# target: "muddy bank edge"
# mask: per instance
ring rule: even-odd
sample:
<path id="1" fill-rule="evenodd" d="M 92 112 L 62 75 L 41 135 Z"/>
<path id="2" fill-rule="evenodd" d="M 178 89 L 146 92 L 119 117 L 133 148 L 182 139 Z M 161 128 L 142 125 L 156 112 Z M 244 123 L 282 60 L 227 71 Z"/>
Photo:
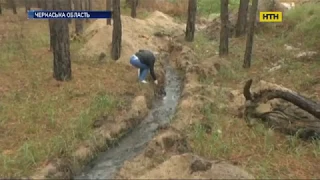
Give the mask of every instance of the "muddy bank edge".
<path id="1" fill-rule="evenodd" d="M 171 65 L 184 74 L 184 79 L 183 88 L 181 96 L 174 119 L 170 124 L 161 128 L 158 133 L 148 145 L 142 154 L 139 155 L 132 160 L 125 162 L 123 166 L 115 177 L 118 179 L 146 179 L 161 178 L 165 179 L 172 178 L 204 178 L 241 179 L 254 179 L 253 176 L 244 170 L 227 162 L 208 160 L 193 153 L 188 141 L 188 132 L 191 126 L 201 121 L 201 114 L 200 109 L 203 105 L 203 98 L 207 95 L 205 93 L 213 93 L 215 90 L 199 83 L 199 76 L 207 76 L 214 77 L 218 72 L 216 61 L 210 61 L 211 65 L 204 61 L 205 64 L 198 60 L 194 51 L 183 43 L 183 39 L 181 36 L 178 38 L 174 38 L 168 44 L 169 57 Z"/>
<path id="2" fill-rule="evenodd" d="M 34 179 L 59 178 L 68 179 L 81 172 L 82 168 L 95 157 L 98 152 L 104 151 L 111 147 L 129 131 L 140 123 L 148 113 L 150 109 L 150 102 L 152 101 L 153 97 L 149 95 L 144 96 L 140 95 L 133 98 L 129 107 L 124 113 L 118 112 L 114 114 L 107 117 L 102 117 L 93 123 L 94 128 L 92 138 L 85 141 L 73 152 L 71 156 L 62 157 L 55 159 L 51 160 L 43 167 L 37 171 L 34 175 L 29 178 Z"/>

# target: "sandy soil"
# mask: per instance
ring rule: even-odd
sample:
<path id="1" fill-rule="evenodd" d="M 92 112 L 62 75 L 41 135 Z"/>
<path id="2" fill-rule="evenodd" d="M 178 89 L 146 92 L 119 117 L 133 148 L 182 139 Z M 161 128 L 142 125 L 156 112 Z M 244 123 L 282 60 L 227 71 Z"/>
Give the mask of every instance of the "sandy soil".
<path id="1" fill-rule="evenodd" d="M 195 53 L 191 49 L 186 46 L 178 46 L 167 37 L 158 38 L 152 35 L 155 33 L 161 31 L 172 36 L 178 35 L 183 33 L 184 25 L 177 24 L 172 18 L 160 12 L 156 11 L 145 20 L 135 19 L 124 16 L 122 17 L 123 29 L 123 45 L 122 50 L 123 54 L 119 62 L 128 63 L 127 58 L 135 51 L 140 48 L 145 48 L 157 51 L 170 51 L 170 59 L 175 67 L 179 69 L 183 69 L 186 73 L 185 86 L 175 121 L 170 127 L 164 127 L 160 132 L 149 144 L 144 153 L 141 154 L 131 161 L 126 162 L 118 174 L 118 178 L 208 178 L 212 177 L 227 178 L 241 178 L 252 179 L 253 177 L 246 172 L 233 165 L 226 162 L 222 162 L 206 160 L 191 153 L 189 146 L 183 131 L 192 123 L 197 120 L 192 113 L 186 113 L 190 109 L 195 107 L 202 99 L 197 96 L 190 95 L 199 88 L 203 88 L 198 84 L 197 76 L 201 75 L 208 76 L 214 76 L 218 71 L 216 67 L 218 68 L 221 62 L 209 60 L 200 61 L 195 61 Z M 87 29 L 85 33 L 89 41 L 82 50 L 84 55 L 97 55 L 102 52 L 106 52 L 110 49 L 104 49 L 103 44 L 111 42 L 112 27 L 106 25 L 106 22 L 102 20 L 97 20 Z"/>
<path id="2" fill-rule="evenodd" d="M 121 16 L 122 24 L 122 54 L 119 62 L 127 61 L 128 57 L 139 49 L 143 48 L 158 52 L 166 45 L 166 39 L 160 39 L 152 35 L 155 33 L 163 31 L 179 33 L 184 29 L 184 25 L 181 25 L 174 22 L 173 18 L 170 17 L 158 11 L 154 11 L 148 18 L 144 20 L 132 18 L 128 16 Z M 85 55 L 91 56 L 98 55 L 102 52 L 109 52 L 109 46 L 106 50 L 105 44 L 111 44 L 112 34 L 112 26 L 107 26 L 105 20 L 96 20 L 91 26 L 86 29 L 85 34 L 89 40 L 81 51 Z"/>
<path id="3" fill-rule="evenodd" d="M 124 178 L 128 179 L 135 178 L 164 178 L 168 179 L 173 178 L 198 178 L 202 179 L 209 178 L 234 178 L 253 179 L 254 177 L 245 171 L 230 163 L 223 161 L 206 160 L 192 153 L 186 137 L 188 135 L 185 131 L 189 126 L 201 120 L 201 115 L 195 109 L 202 104 L 202 98 L 206 98 L 207 94 L 203 95 L 197 92 L 213 93 L 220 88 L 213 86 L 204 86 L 199 84 L 198 77 L 202 76 L 206 77 L 210 76 L 214 76 L 218 73 L 220 65 L 227 65 L 227 62 L 216 57 L 200 61 L 196 61 L 195 53 L 188 47 L 181 44 L 177 38 L 168 43 L 168 50 L 170 53 L 170 61 L 173 66 L 185 72 L 185 83 L 178 109 L 175 116 L 175 120 L 168 126 L 163 128 L 159 133 L 148 145 L 144 152 L 136 157 L 132 161 L 127 161 L 116 177 L 120 179 Z M 230 92 L 230 89 L 225 90 Z M 239 104 L 242 102 L 239 99 Z"/>
<path id="4" fill-rule="evenodd" d="M 188 133 L 185 132 L 190 126 L 202 120 L 203 116 L 199 111 L 198 107 L 203 104 L 203 100 L 215 101 L 207 98 L 219 92 L 224 91 L 230 94 L 230 104 L 227 104 L 229 110 L 236 115 L 239 113 L 239 108 L 244 105 L 244 99 L 241 92 L 230 88 L 222 88 L 215 85 L 204 85 L 199 83 L 199 77 L 213 77 L 217 75 L 221 66 L 229 66 L 228 62 L 216 56 L 198 61 L 195 53 L 188 47 L 182 44 L 182 40 L 178 38 L 173 39 L 165 36 L 160 38 L 153 35 L 160 31 L 165 31 L 173 36 L 178 35 L 183 33 L 184 25 L 177 24 L 172 18 L 160 12 L 156 11 L 145 20 L 135 19 L 124 16 L 122 18 L 123 29 L 122 42 L 122 56 L 118 62 L 127 64 L 129 56 L 140 48 L 150 49 L 154 51 L 169 51 L 169 56 L 170 62 L 175 68 L 185 71 L 185 83 L 180 102 L 175 117 L 175 121 L 160 130 L 159 134 L 150 142 L 144 152 L 136 157 L 132 160 L 126 162 L 117 175 L 117 178 L 125 179 L 142 178 L 146 179 L 157 178 L 193 178 L 204 179 L 212 178 L 229 179 L 233 178 L 242 179 L 254 179 L 254 177 L 250 174 L 231 162 L 218 160 L 206 159 L 192 153 L 189 143 L 187 140 Z M 95 56 L 102 53 L 108 52 L 109 48 L 105 48 L 104 44 L 111 44 L 112 26 L 107 26 L 105 20 L 97 20 L 84 32 L 88 42 L 80 52 L 85 56 Z M 136 101 L 139 105 L 132 105 L 132 109 L 124 120 L 131 116 L 140 116 L 139 111 L 146 112 L 147 107 L 144 97 L 137 97 Z M 129 124 L 125 122 L 115 125 L 111 122 L 107 124 L 109 130 L 103 130 L 97 131 L 105 138 L 110 137 L 110 134 L 116 133 Z M 90 156 L 90 150 L 83 148 L 77 152 L 78 156 L 83 157 Z M 264 88 L 269 84 L 264 82 L 255 87 Z M 143 108 L 138 110 L 133 107 L 138 107 Z"/>

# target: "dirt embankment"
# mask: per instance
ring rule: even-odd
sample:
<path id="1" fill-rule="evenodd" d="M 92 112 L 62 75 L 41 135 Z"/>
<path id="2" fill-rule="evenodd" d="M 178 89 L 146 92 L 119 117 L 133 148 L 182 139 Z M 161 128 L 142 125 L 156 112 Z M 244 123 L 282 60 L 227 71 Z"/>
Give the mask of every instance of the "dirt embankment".
<path id="1" fill-rule="evenodd" d="M 219 71 L 222 61 L 217 57 L 215 61 L 210 59 L 198 61 L 194 52 L 188 47 L 183 45 L 179 39 L 174 39 L 168 43 L 168 50 L 170 54 L 170 61 L 173 66 L 183 71 L 185 76 L 184 87 L 179 105 L 173 122 L 169 125 L 161 129 L 159 133 L 148 145 L 143 154 L 136 157 L 131 161 L 126 162 L 123 167 L 118 173 L 117 178 L 125 178 L 129 179 L 134 178 L 162 178 L 166 179 L 175 178 L 221 178 L 226 179 L 230 178 L 249 179 L 254 179 L 254 177 L 242 169 L 225 161 L 207 160 L 192 153 L 188 140 L 188 128 L 196 123 L 201 122 L 203 118 L 199 108 L 203 103 L 203 99 L 209 97 L 208 94 L 217 92 L 219 88 L 212 85 L 203 85 L 198 82 L 200 76 L 210 76 L 214 77 Z M 227 91 L 230 89 L 224 89 Z"/>
<path id="2" fill-rule="evenodd" d="M 55 159 L 47 163 L 45 167 L 40 169 L 32 178 L 35 179 L 40 179 L 48 177 L 55 178 L 70 178 L 80 171 L 84 164 L 85 164 L 93 158 L 97 152 L 104 150 L 115 141 L 125 134 L 130 128 L 133 128 L 142 121 L 149 111 L 150 106 L 150 102 L 153 98 L 153 94 L 144 94 L 134 98 L 131 105 L 128 109 L 125 109 L 116 116 L 112 115 L 95 120 L 92 126 L 95 130 L 92 139 L 86 141 L 73 153 L 72 157 L 62 157 L 59 159 Z M 130 55 L 141 49 L 149 49 L 158 52 L 164 49 L 167 44 L 167 39 L 162 39 L 154 36 L 154 33 L 158 32 L 182 32 L 182 25 L 176 24 L 172 18 L 157 11 L 153 13 L 145 20 L 134 19 L 126 16 L 122 16 L 123 31 L 122 42 L 122 54 L 120 60 L 116 61 L 123 64 L 123 66 L 128 66 L 128 70 L 136 71 L 134 68 L 130 69 L 129 59 Z M 81 54 L 85 56 L 98 56 L 102 53 L 108 54 L 110 47 L 106 47 L 106 44 L 111 44 L 112 34 L 112 26 L 107 26 L 105 20 L 95 20 L 85 31 L 85 38 L 87 42 L 80 51 Z M 160 57 L 156 66 L 156 70 L 161 88 L 164 81 L 164 73 L 161 61 L 162 61 Z"/>
<path id="3" fill-rule="evenodd" d="M 132 18 L 128 16 L 121 16 L 122 26 L 122 53 L 121 57 L 119 61 L 121 62 L 125 61 L 128 62 L 128 57 L 139 49 L 144 48 L 152 50 L 157 52 L 165 46 L 166 39 L 160 39 L 152 35 L 157 32 L 164 31 L 168 33 L 174 33 L 181 32 L 185 26 L 175 23 L 173 18 L 162 13 L 158 11 L 154 11 L 149 17 L 144 20 Z M 98 55 L 102 52 L 108 54 L 109 50 L 110 51 L 112 35 L 112 26 L 107 26 L 105 20 L 96 20 L 85 32 L 85 36 L 89 39 L 88 41 L 81 51 L 84 55 L 91 56 Z M 110 44 L 106 49 L 105 44 Z"/>
<path id="4" fill-rule="evenodd" d="M 162 178 L 166 179 L 175 178 L 219 178 L 228 179 L 234 178 L 255 179 L 252 175 L 238 167 L 240 163 L 231 159 L 234 156 L 227 156 L 228 160 L 214 161 L 205 159 L 194 154 L 190 147 L 192 143 L 188 137 L 190 134 L 190 127 L 200 123 L 205 128 L 206 134 L 209 138 L 215 134 L 221 134 L 221 136 L 228 136 L 231 123 L 226 121 L 227 127 L 222 134 L 218 129 L 211 128 L 211 126 L 206 126 L 207 120 L 201 109 L 206 101 L 213 104 L 221 96 L 226 99 L 226 103 L 216 103 L 215 111 L 222 110 L 228 112 L 230 121 L 239 120 L 232 117 L 233 116 L 243 118 L 243 112 L 245 101 L 242 90 L 235 90 L 231 88 L 221 87 L 216 84 L 200 83 L 199 79 L 207 77 L 217 77 L 218 73 L 223 71 L 222 66 L 231 66 L 227 60 L 220 58 L 216 55 L 207 59 L 197 59 L 198 54 L 195 54 L 192 49 L 184 45 L 183 39 L 176 38 L 169 43 L 168 50 L 170 53 L 170 60 L 172 65 L 184 72 L 185 79 L 185 83 L 180 102 L 173 122 L 169 125 L 161 129 L 159 133 L 148 145 L 144 152 L 132 160 L 125 163 L 122 169 L 118 173 L 117 178 L 121 179 L 144 178 L 148 179 L 155 178 Z M 253 90 L 255 92 L 268 88 L 277 89 L 285 89 L 283 87 L 263 81 L 259 81 Z M 271 101 L 256 108 L 262 113 L 270 111 L 270 108 L 275 101 Z M 246 151 L 257 153 L 255 144 Z M 286 153 L 278 155 L 276 159 L 281 159 Z M 218 26 L 214 24 L 210 28 L 216 30 Z M 243 141 L 236 145 L 241 146 L 247 141 Z M 204 146 L 211 146 L 211 144 L 204 144 Z M 260 176 L 257 172 L 254 176 Z M 272 131 L 266 131 L 266 133 L 270 133 Z M 242 167 L 249 164 L 243 164 Z M 261 161 L 260 157 L 257 161 Z M 277 164 L 277 160 L 273 165 Z M 223 141 L 218 141 L 223 144 Z M 213 147 L 210 150 L 217 148 Z M 253 173 L 252 169 L 248 168 Z"/>

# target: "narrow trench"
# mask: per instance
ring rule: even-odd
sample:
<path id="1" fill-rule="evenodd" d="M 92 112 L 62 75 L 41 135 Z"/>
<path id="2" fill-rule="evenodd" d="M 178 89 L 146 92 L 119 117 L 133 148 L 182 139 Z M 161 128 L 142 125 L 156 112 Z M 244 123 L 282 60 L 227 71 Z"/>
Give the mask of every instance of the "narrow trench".
<path id="1" fill-rule="evenodd" d="M 170 123 L 170 120 L 174 114 L 180 97 L 182 86 L 182 79 L 174 69 L 167 63 L 164 68 L 165 68 L 166 94 L 166 98 L 159 100 L 155 100 L 151 110 L 147 116 L 138 126 L 128 133 L 125 137 L 120 140 L 116 146 L 104 152 L 99 153 L 93 161 L 87 165 L 81 174 L 75 177 L 75 179 L 110 179 L 114 177 L 118 170 L 122 167 L 124 162 L 133 158 L 139 154 L 143 151 L 147 144 L 155 135 L 159 126 L 161 126 Z"/>

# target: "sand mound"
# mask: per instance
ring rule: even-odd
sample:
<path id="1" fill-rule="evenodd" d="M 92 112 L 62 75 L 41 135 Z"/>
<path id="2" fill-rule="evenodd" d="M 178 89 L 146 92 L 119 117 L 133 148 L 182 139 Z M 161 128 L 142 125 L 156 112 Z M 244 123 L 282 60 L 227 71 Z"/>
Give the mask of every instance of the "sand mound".
<path id="1" fill-rule="evenodd" d="M 148 145 L 144 152 L 136 157 L 131 161 L 126 162 L 117 175 L 117 179 L 152 179 L 156 178 L 167 179 L 175 179 L 180 178 L 188 179 L 192 178 L 199 179 L 208 179 L 212 178 L 219 179 L 221 178 L 226 179 L 254 179 L 254 177 L 240 168 L 226 162 L 205 160 L 205 159 L 191 153 L 186 137 L 182 135 L 181 131 L 171 127 L 164 127 L 160 132 Z"/>
<path id="2" fill-rule="evenodd" d="M 141 48 L 149 49 L 155 51 L 159 51 L 157 50 L 167 44 L 162 40 L 152 35 L 159 30 L 171 31 L 176 32 L 182 32 L 183 26 L 174 22 L 174 19 L 158 11 L 154 11 L 146 20 L 136 19 L 126 16 L 121 16 L 122 24 L 122 51 L 120 61 L 123 59 L 127 59 L 130 55 L 136 51 Z M 106 26 L 106 20 L 96 20 L 85 30 L 85 35 L 88 40 L 80 52 L 84 55 L 89 56 L 99 55 L 102 51 L 108 54 L 111 46 L 112 36 L 112 26 Z"/>
<path id="3" fill-rule="evenodd" d="M 144 175 L 137 179 L 151 179 L 155 178 L 168 179 L 170 178 L 179 179 L 183 178 L 188 179 L 192 178 L 193 179 L 212 179 L 210 178 L 219 179 L 254 179 L 254 177 L 249 174 L 245 171 L 237 167 L 227 163 L 219 162 L 213 162 L 205 160 L 199 157 L 189 153 L 185 153 L 187 154 L 173 156 L 168 160 L 156 167 L 152 170 L 148 172 Z"/>

